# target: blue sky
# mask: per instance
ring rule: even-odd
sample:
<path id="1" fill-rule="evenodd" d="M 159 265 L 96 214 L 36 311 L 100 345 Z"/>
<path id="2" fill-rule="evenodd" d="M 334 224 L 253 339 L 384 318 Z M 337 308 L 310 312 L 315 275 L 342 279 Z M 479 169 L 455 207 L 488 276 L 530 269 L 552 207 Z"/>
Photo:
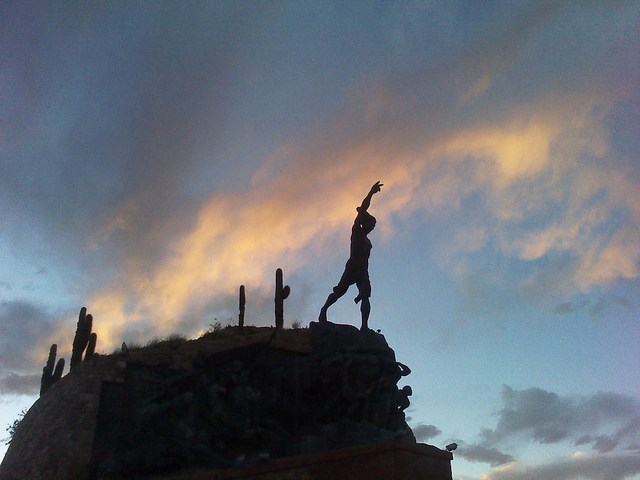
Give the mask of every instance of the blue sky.
<path id="1" fill-rule="evenodd" d="M 381 330 L 401 361 L 413 369 L 407 380 L 414 391 L 408 417 L 419 439 L 439 446 L 459 442 L 452 468 L 456 479 L 514 480 L 539 478 L 640 479 L 640 375 L 638 314 L 640 306 L 640 1 L 399 2 L 182 2 L 9 2 L 2 6 L 0 93 L 0 422 L 5 426 L 34 401 L 49 346 L 55 342 L 67 360 L 80 306 L 94 314 L 99 351 L 110 352 L 123 342 L 142 342 L 176 332 L 195 337 L 214 322 L 237 318 L 237 286 L 247 286 L 247 324 L 272 325 L 273 272 L 281 266 L 292 292 L 285 306 L 285 323 L 312 321 L 343 270 L 355 208 L 377 179 L 385 184 L 370 206 L 379 223 L 371 236 L 372 327 Z M 348 294 L 328 311 L 331 321 L 358 325 L 360 315 Z"/>

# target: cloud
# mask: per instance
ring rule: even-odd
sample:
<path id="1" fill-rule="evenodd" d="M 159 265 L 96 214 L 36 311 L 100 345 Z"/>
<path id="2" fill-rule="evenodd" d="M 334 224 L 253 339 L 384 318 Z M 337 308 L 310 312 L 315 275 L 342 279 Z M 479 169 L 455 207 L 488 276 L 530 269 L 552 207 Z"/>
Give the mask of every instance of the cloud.
<path id="1" fill-rule="evenodd" d="M 257 13 L 238 5 L 201 5 L 197 15 L 188 5 L 154 9 L 142 4 L 125 8 L 121 5 L 74 7 L 59 5 L 38 8 L 13 6 L 4 20 L 3 36 L 7 61 L 3 66 L 3 98 L 12 98 L 12 102 L 3 102 L 0 135 L 3 161 L 0 200 L 6 208 L 6 215 L 21 226 L 7 231 L 18 254 L 50 250 L 61 271 L 76 267 L 86 275 L 85 292 L 111 276 L 114 259 L 146 271 L 166 253 L 167 247 L 193 220 L 201 195 L 188 189 L 203 167 L 222 171 L 220 157 L 208 155 L 220 141 L 229 108 L 226 104 L 235 49 L 242 49 L 244 29 Z M 213 29 L 209 20 L 219 15 L 224 18 Z M 235 42 L 223 42 L 223 38 L 236 38 Z"/>
<path id="2" fill-rule="evenodd" d="M 559 303 L 553 307 L 552 312 L 561 315 L 567 315 L 579 312 L 584 312 L 593 317 L 602 318 L 606 315 L 614 315 L 622 311 L 629 313 L 633 313 L 633 307 L 628 299 L 613 295 L 609 294 L 605 295 L 594 295 L 581 298 L 575 301 L 568 301 Z"/>
<path id="3" fill-rule="evenodd" d="M 459 456 L 471 462 L 478 462 L 487 463 L 494 467 L 506 464 L 515 460 L 511 455 L 502 452 L 494 447 L 488 447 L 480 445 L 470 445 L 462 444 L 456 452 Z"/>
<path id="4" fill-rule="evenodd" d="M 58 346 L 58 359 L 66 357 L 68 364 L 78 312 L 59 310 L 54 313 L 37 304 L 24 300 L 0 301 L 0 395 L 38 395 L 41 373 L 47 358 L 51 344 L 55 342 Z"/>
<path id="5" fill-rule="evenodd" d="M 593 440 L 592 436 L 587 434 L 582 436 L 575 440 L 574 444 L 577 446 L 582 446 L 580 445 L 588 444 L 593 442 Z"/>
<path id="6" fill-rule="evenodd" d="M 32 351 L 42 340 L 52 333 L 54 326 L 54 319 L 41 307 L 25 301 L 1 301 L 0 306 L 0 372 L 28 372 L 36 368 L 38 360 L 41 356 L 46 360 L 47 351 L 37 352 Z M 19 377 L 5 376 L 5 386 Z"/>
<path id="7" fill-rule="evenodd" d="M 515 98 L 497 98 L 505 81 L 523 81 L 512 77 L 533 28 L 543 28 L 558 10 L 554 8 L 534 13 L 469 51 L 462 52 L 457 59 L 412 75 L 388 79 L 324 125 L 311 139 L 290 141 L 274 151 L 250 187 L 237 191 L 218 191 L 200 206 L 197 218 L 170 244 L 156 243 L 164 254 L 145 264 L 135 249 L 122 260 L 120 286 L 97 292 L 91 302 L 95 311 L 111 322 L 110 327 L 152 318 L 162 328 L 171 328 L 189 308 L 197 311 L 211 293 L 228 294 L 243 282 L 251 285 L 270 284 L 275 260 L 291 271 L 306 267 L 315 252 L 329 253 L 322 242 L 347 232 L 354 209 L 371 183 L 379 178 L 387 184 L 383 199 L 373 201 L 381 233 L 387 237 L 393 234 L 393 220 L 418 209 L 433 215 L 464 215 L 461 206 L 477 196 L 481 215 L 472 225 L 462 219 L 460 231 L 453 227 L 447 256 L 450 266 L 493 252 L 497 260 L 484 273 L 500 278 L 505 261 L 514 277 L 503 278 L 507 305 L 512 298 L 537 298 L 563 291 L 572 293 L 626 278 L 637 278 L 640 253 L 637 197 L 640 189 L 605 160 L 610 151 L 602 124 L 603 112 L 614 107 L 603 83 L 604 71 L 587 78 L 593 88 L 565 91 L 550 88 L 555 79 L 541 79 L 538 89 Z M 125 230 L 147 215 L 134 196 L 131 203 L 106 220 L 107 231 Z M 458 102 L 480 78 L 485 79 L 472 104 Z M 610 224 L 613 212 L 624 212 L 622 222 Z M 492 59 L 491 82 L 486 80 L 486 59 Z M 133 243 L 143 250 L 148 245 L 141 238 Z M 508 55 L 496 57 L 496 51 L 507 49 Z M 140 231 L 149 231 L 142 221 Z M 495 311 L 496 301 L 487 310 Z"/>
<path id="8" fill-rule="evenodd" d="M 640 473 L 640 456 L 636 454 L 625 454 L 627 455 L 603 456 L 577 455 L 569 458 L 565 458 L 546 463 L 531 466 L 516 462 L 497 468 L 483 475 L 483 480 L 535 480 L 543 478 L 558 480 L 569 480 L 580 478 L 587 480 L 621 480 L 634 477 Z"/>
<path id="9" fill-rule="evenodd" d="M 374 180 L 386 183 L 383 196 L 374 200 L 378 239 L 389 240 L 410 214 L 420 212 L 423 221 L 447 217 L 442 237 L 442 268 L 457 273 L 472 310 L 485 313 L 506 308 L 513 300 L 580 291 L 637 276 L 640 257 L 638 187 L 622 170 L 604 120 L 631 94 L 627 63 L 636 56 L 633 42 L 635 23 L 625 20 L 624 8 L 599 9 L 555 2 L 506 9 L 488 23 L 474 21 L 471 30 L 457 28 L 459 20 L 452 8 L 423 10 L 424 17 L 440 15 L 448 21 L 437 29 L 450 40 L 436 48 L 427 34 L 402 29 L 408 13 L 392 9 L 388 18 L 371 9 L 375 24 L 365 22 L 345 51 L 332 17 L 317 17 L 318 28 L 311 34 L 300 12 L 287 7 L 258 9 L 220 3 L 196 14 L 188 7 L 124 10 L 120 7 L 54 8 L 40 12 L 35 20 L 53 19 L 53 27 L 36 32 L 21 28 L 32 20 L 24 11 L 12 11 L 12 30 L 5 34 L 10 58 L 2 88 L 10 89 L 2 127 L 3 148 L 2 203 L 9 206 L 14 242 L 21 249 L 43 250 L 66 270 L 65 279 L 94 315 L 102 349 L 121 344 L 123 335 L 162 334 L 178 328 L 195 332 L 210 321 L 216 307 L 232 305 L 239 283 L 250 288 L 257 304 L 268 298 L 274 269 L 283 266 L 286 275 L 312 268 L 318 256 L 329 262 L 343 254 L 354 209 Z M 408 50 L 434 53 L 398 67 L 394 59 Z M 380 31 L 390 39 L 389 51 L 363 45 Z M 557 25 L 569 21 L 582 25 L 569 40 Z M 600 48 L 584 51 L 583 43 L 597 37 Z M 484 297 L 485 285 L 505 295 Z M 332 83 L 315 82 L 316 78 L 332 78 Z"/>
<path id="10" fill-rule="evenodd" d="M 553 313 L 564 315 L 570 314 L 575 312 L 576 308 L 573 302 L 567 301 L 569 302 L 563 302 L 554 306 L 553 311 Z"/>
<path id="11" fill-rule="evenodd" d="M 611 434 L 605 435 L 599 435 L 595 438 L 594 449 L 601 453 L 609 452 L 615 449 L 623 441 L 630 442 L 632 443 L 626 445 L 626 450 L 637 450 L 638 431 L 640 433 L 640 417 L 635 417 Z"/>
<path id="12" fill-rule="evenodd" d="M 636 398 L 614 393 L 599 393 L 589 396 L 562 396 L 537 388 L 517 390 L 504 385 L 502 394 L 505 406 L 498 412 L 497 426 L 492 429 L 482 429 L 480 442 L 473 444 L 460 443 L 456 454 L 468 461 L 488 463 L 493 468 L 482 475 L 482 480 L 533 480 L 541 478 L 566 479 L 582 478 L 592 480 L 621 480 L 635 477 L 640 471 L 640 456 L 637 448 L 640 437 L 640 405 Z M 554 458 L 532 465 L 520 460 L 514 455 L 504 452 L 501 447 L 513 448 L 531 442 L 557 445 L 561 443 L 592 447 L 592 453 L 577 451 L 571 456 Z"/>
<path id="13" fill-rule="evenodd" d="M 0 394 L 5 395 L 27 395 L 31 396 L 38 395 L 40 387 L 40 375 L 35 374 L 23 375 L 13 373 L 0 378 Z"/>
<path id="14" fill-rule="evenodd" d="M 413 428 L 412 429 L 415 437 L 418 442 L 424 442 L 432 438 L 436 437 L 442 433 L 440 429 L 433 425 L 429 424 L 420 424 Z"/>
<path id="15" fill-rule="evenodd" d="M 584 445 L 593 442 L 593 448 L 600 452 L 610 452 L 623 441 L 629 444 L 636 443 L 640 436 L 640 406 L 635 398 L 613 393 L 598 393 L 588 397 L 562 397 L 554 393 L 537 388 L 515 390 L 505 385 L 502 392 L 504 406 L 499 412 L 496 428 L 483 430 L 481 446 L 496 446 L 509 438 L 522 438 L 545 444 L 554 444 L 564 441 L 570 441 L 576 445 Z"/>
<path id="16" fill-rule="evenodd" d="M 631 303 L 626 299 L 610 295 L 612 296 L 600 297 L 589 307 L 588 311 L 591 316 L 602 317 L 604 313 L 610 310 L 623 310 L 630 313 L 632 310 Z"/>

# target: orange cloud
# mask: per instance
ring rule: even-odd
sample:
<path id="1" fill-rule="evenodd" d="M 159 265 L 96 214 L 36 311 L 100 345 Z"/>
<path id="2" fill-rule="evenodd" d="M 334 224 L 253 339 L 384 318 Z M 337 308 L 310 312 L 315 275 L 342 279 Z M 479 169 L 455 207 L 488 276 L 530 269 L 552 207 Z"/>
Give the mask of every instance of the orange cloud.
<path id="1" fill-rule="evenodd" d="M 357 207 L 373 181 L 386 183 L 382 194 L 374 199 L 372 210 L 379 220 L 377 233 L 388 239 L 394 235 L 392 219 L 420 209 L 443 216 L 462 207 L 462 198 L 481 191 L 486 203 L 484 219 L 470 225 L 452 226 L 453 241 L 433 255 L 446 251 L 442 259 L 456 265 L 462 255 L 480 255 L 490 240 L 508 257 L 532 263 L 556 251 L 568 251 L 578 260 L 567 288 L 587 290 L 592 286 L 638 276 L 639 186 L 615 173 L 606 162 L 609 147 L 601 125 L 611 101 L 604 94 L 577 92 L 550 93 L 540 98 L 509 107 L 474 121 L 466 119 L 467 108 L 482 108 L 482 97 L 491 91 L 493 81 L 502 74 L 497 61 L 490 75 L 474 69 L 461 81 L 460 92 L 450 92 L 453 79 L 466 73 L 455 63 L 453 72 L 442 72 L 437 85 L 450 93 L 443 101 L 426 84 L 433 76 L 416 80 L 417 84 L 392 84 L 371 94 L 369 103 L 342 116 L 311 143 L 290 142 L 274 153 L 255 174 L 251 186 L 243 192 L 219 191 L 200 207 L 197 223 L 172 246 L 172 253 L 147 275 L 125 263 L 121 283 L 95 295 L 89 309 L 106 323 L 96 323 L 103 340 L 116 345 L 124 327 L 150 321 L 159 333 L 175 329 L 190 309 L 204 308 L 215 295 L 234 295 L 239 284 L 269 292 L 275 267 L 284 267 L 288 273 L 324 258 L 346 255 L 349 229 Z M 631 213 L 627 224 L 608 236 L 604 227 L 617 208 Z M 124 225 L 121 212 L 104 226 L 107 233 Z M 343 244 L 338 252 L 332 247 L 338 237 Z M 423 98 L 435 98 L 433 105 Z"/>
<path id="2" fill-rule="evenodd" d="M 582 165 L 579 156 L 584 151 L 600 156 L 607 148 L 582 109 L 568 103 L 529 116 L 525 122 L 515 117 L 511 121 L 450 132 L 411 149 L 370 139 L 365 143 L 333 146 L 325 151 L 288 151 L 297 158 L 282 158 L 283 168 L 273 173 L 262 171 L 249 192 L 219 192 L 201 207 L 196 225 L 175 247 L 174 253 L 146 279 L 137 272 L 127 272 L 127 283 L 97 295 L 91 302 L 91 311 L 99 318 L 109 319 L 105 324 L 96 323 L 104 342 L 118 344 L 109 332 L 117 334 L 128 323 L 152 321 L 158 330 L 168 332 L 180 322 L 187 309 L 204 305 L 216 294 L 233 295 L 239 284 L 269 292 L 274 269 L 279 266 L 290 272 L 317 261 L 317 255 L 345 255 L 349 228 L 358 205 L 371 184 L 379 179 L 386 183 L 384 193 L 374 199 L 372 210 L 379 218 L 380 231 L 386 239 L 393 235 L 391 216 L 418 209 L 446 211 L 468 192 L 479 188 L 490 197 L 488 217 L 494 219 L 492 225 L 462 226 L 449 249 L 477 253 L 491 236 L 499 240 L 503 252 L 531 262 L 555 250 L 573 250 L 581 259 L 573 281 L 578 288 L 638 276 L 637 261 L 640 257 L 637 222 L 628 226 L 610 239 L 598 238 L 597 230 L 614 206 L 629 204 L 629 198 L 614 195 L 619 188 L 637 192 L 637 186 L 613 177 L 596 165 Z M 563 213 L 540 229 L 526 227 L 527 216 L 537 209 L 543 210 L 548 200 L 561 202 Z M 456 173 L 456 165 L 471 158 L 480 167 L 468 185 Z M 587 207 L 595 190 L 610 192 L 606 200 Z M 336 253 L 327 242 L 338 236 L 345 245 Z M 584 177 L 582 181 L 569 185 L 564 183 L 568 174 Z M 513 221 L 524 224 L 513 233 L 508 228 Z M 574 116 L 556 112 L 574 106 Z M 450 250 L 448 258 L 455 263 L 455 252 Z"/>

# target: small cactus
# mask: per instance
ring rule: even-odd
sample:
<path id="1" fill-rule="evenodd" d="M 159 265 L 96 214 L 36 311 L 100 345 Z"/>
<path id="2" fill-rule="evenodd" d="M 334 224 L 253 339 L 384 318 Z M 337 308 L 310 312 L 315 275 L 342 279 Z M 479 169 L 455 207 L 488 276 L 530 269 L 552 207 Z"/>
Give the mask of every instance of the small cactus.
<path id="1" fill-rule="evenodd" d="M 50 348 L 50 350 L 47 362 L 43 370 L 41 380 L 40 397 L 54 384 L 61 378 L 65 363 L 64 358 L 59 359 L 58 363 L 54 366 L 57 353 L 57 345 L 53 344 Z"/>
<path id="2" fill-rule="evenodd" d="M 289 296 L 290 292 L 290 287 L 287 285 L 283 287 L 283 274 L 282 269 L 278 268 L 276 271 L 275 303 L 275 320 L 276 330 L 282 330 L 284 323 L 284 300 Z"/>
<path id="3" fill-rule="evenodd" d="M 241 330 L 244 326 L 245 308 L 246 301 L 245 290 L 245 286 L 241 285 L 239 289 L 239 326 Z"/>
<path id="4" fill-rule="evenodd" d="M 70 370 L 72 371 L 83 362 L 83 353 L 87 347 L 92 337 L 91 331 L 93 318 L 91 314 L 86 314 L 86 308 L 82 307 L 79 314 L 79 319 L 77 325 L 77 329 L 74 337 L 72 349 L 72 355 L 70 363 Z M 89 356 L 93 355 L 95 348 L 95 339 L 90 352 L 88 349 Z"/>

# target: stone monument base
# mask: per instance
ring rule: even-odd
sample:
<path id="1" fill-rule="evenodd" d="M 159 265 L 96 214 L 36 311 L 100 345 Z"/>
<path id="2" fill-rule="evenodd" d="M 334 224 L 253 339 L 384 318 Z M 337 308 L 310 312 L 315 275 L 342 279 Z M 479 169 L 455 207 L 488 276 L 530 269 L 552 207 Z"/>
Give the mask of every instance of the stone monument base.
<path id="1" fill-rule="evenodd" d="M 428 445 L 418 444 L 405 419 L 411 388 L 397 384 L 411 371 L 398 361 L 383 336 L 373 331 L 361 332 L 354 326 L 312 322 L 308 329 L 277 330 L 265 327 L 230 328 L 207 334 L 195 340 L 173 339 L 109 355 L 96 355 L 49 388 L 23 418 L 0 467 L 0 480 L 143 480 L 166 478 L 192 480 L 220 479 L 382 479 L 416 479 L 451 480 L 450 453 Z"/>
<path id="2" fill-rule="evenodd" d="M 308 455 L 270 460 L 263 459 L 261 463 L 230 469 L 205 472 L 201 471 L 190 474 L 186 473 L 164 477 L 153 476 L 148 478 L 171 480 L 274 480 L 371 480 L 452 480 L 451 461 L 453 457 L 451 453 L 430 445 L 400 441 L 390 441 L 382 443 L 349 448 Z"/>

